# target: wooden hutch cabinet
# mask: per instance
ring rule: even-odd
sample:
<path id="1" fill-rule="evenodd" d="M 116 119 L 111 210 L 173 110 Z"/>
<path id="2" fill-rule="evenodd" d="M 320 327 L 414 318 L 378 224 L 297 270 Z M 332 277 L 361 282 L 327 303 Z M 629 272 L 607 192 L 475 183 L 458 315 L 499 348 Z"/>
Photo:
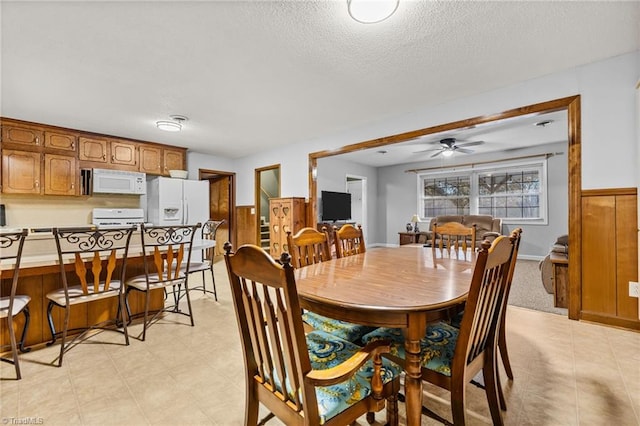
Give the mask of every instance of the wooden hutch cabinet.
<path id="1" fill-rule="evenodd" d="M 288 198 L 273 198 L 269 200 L 270 210 L 269 230 L 270 246 L 270 253 L 272 257 L 277 258 L 284 252 L 288 251 L 287 238 L 287 231 L 295 233 L 305 226 L 305 198 L 299 197 L 290 197 Z"/>

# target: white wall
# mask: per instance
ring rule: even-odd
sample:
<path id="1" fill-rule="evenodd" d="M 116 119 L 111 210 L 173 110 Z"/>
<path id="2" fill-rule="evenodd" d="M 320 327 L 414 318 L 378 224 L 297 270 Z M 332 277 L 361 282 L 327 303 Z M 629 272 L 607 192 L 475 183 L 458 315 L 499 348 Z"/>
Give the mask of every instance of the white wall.
<path id="1" fill-rule="evenodd" d="M 635 86 L 640 74 L 640 50 L 632 53 L 550 75 L 493 91 L 421 109 L 409 114 L 374 123 L 320 139 L 316 139 L 270 150 L 240 159 L 235 162 L 238 175 L 238 204 L 251 204 L 253 197 L 253 172 L 255 168 L 277 163 L 282 165 L 282 196 L 299 196 L 308 197 L 308 153 L 338 148 L 343 146 L 377 138 L 483 115 L 497 113 L 527 105 L 575 95 L 582 95 L 582 189 L 629 187 L 636 186 L 637 152 Z"/>
<path id="2" fill-rule="evenodd" d="M 523 106 L 575 95 L 581 95 L 582 139 L 582 189 L 595 189 L 633 187 L 637 185 L 638 153 L 638 114 L 635 103 L 635 89 L 640 73 L 640 50 L 632 53 L 571 69 L 500 89 L 452 101 L 436 106 L 427 106 L 412 113 L 380 121 L 332 135 L 260 152 L 233 162 L 237 177 L 237 205 L 254 204 L 253 185 L 254 169 L 273 164 L 281 164 L 282 196 L 299 196 L 308 198 L 308 154 L 382 137 L 484 115 L 497 113 Z M 368 225 L 392 223 L 400 229 L 406 221 L 406 211 L 387 210 L 384 196 L 377 201 L 379 222 L 370 221 Z M 378 191 L 414 192 L 415 180 L 404 184 L 379 181 Z M 411 193 L 407 193 L 404 201 L 414 209 Z M 369 180 L 369 188 L 375 188 L 374 184 Z M 376 237 L 370 242 L 383 241 Z M 199 167 L 215 168 L 207 164 Z M 190 161 L 190 173 L 194 166 Z M 370 206 L 375 201 L 369 199 Z"/>

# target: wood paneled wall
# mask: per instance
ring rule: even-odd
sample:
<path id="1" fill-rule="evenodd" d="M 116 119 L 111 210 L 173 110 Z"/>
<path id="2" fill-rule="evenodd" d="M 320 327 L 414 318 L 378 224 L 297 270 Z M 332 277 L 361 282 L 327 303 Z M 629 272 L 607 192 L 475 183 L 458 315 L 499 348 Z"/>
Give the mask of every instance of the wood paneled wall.
<path id="1" fill-rule="evenodd" d="M 638 299 L 629 296 L 628 286 L 629 281 L 638 281 L 638 245 L 637 192 L 636 188 L 620 188 L 622 189 L 588 190 L 582 192 L 582 259 L 581 318 L 617 326 L 640 329 L 640 321 L 638 317 Z"/>
<path id="2" fill-rule="evenodd" d="M 244 244 L 257 244 L 256 238 L 257 234 L 255 206 L 252 205 L 248 206 L 237 206 L 236 211 L 237 222 L 236 233 L 236 239 L 238 247 Z"/>

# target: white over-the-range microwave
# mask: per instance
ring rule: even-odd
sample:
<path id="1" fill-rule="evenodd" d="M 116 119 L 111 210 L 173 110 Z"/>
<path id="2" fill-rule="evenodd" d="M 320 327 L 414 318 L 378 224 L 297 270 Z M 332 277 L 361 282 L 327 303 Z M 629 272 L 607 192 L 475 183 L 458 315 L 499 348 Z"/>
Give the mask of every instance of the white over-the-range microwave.
<path id="1" fill-rule="evenodd" d="M 126 194 L 141 195 L 146 194 L 146 174 L 141 172 L 136 172 L 102 169 L 93 169 L 91 175 L 91 186 L 93 194 Z"/>

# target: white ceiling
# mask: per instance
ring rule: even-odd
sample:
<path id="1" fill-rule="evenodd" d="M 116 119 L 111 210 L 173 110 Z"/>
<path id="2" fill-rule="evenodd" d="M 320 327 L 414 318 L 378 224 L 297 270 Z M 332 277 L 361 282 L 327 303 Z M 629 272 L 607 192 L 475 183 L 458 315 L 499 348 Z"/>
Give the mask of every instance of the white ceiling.
<path id="1" fill-rule="evenodd" d="M 514 1 L 401 1 L 395 16 L 379 24 L 360 24 L 349 18 L 345 1 L 66 1 L 1 1 L 1 112 L 2 116 L 181 146 L 202 152 L 236 159 L 259 149 L 324 137 L 443 102 L 495 89 L 550 73 L 640 49 L 640 2 Z M 174 113 L 190 117 L 180 134 L 157 130 L 154 123 Z"/>

